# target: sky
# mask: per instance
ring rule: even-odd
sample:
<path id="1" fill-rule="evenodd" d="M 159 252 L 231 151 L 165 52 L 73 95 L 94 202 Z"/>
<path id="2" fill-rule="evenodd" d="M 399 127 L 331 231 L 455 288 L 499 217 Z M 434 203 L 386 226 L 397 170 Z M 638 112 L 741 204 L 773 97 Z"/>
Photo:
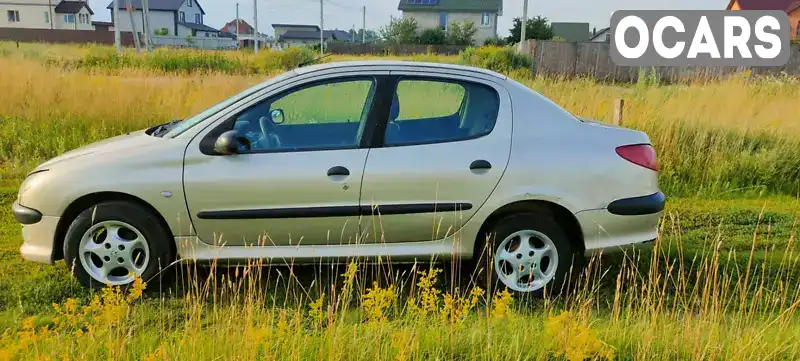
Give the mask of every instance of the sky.
<path id="1" fill-rule="evenodd" d="M 729 0 L 529 0 L 529 17 L 541 15 L 554 22 L 589 22 L 591 27 L 603 28 L 608 26 L 612 12 L 616 10 L 725 10 Z M 361 8 L 366 5 L 366 25 L 368 29 L 378 29 L 389 22 L 392 16 L 397 17 L 402 15 L 397 9 L 400 0 L 323 0 L 324 28 L 329 29 L 342 29 L 361 28 L 362 18 Z M 259 32 L 273 35 L 272 23 L 320 24 L 320 0 L 258 0 Z M 236 17 L 236 0 L 198 0 L 206 13 L 204 21 L 207 25 L 218 28 Z M 504 0 L 504 10 L 498 24 L 498 35 L 505 38 L 508 34 L 514 17 L 521 17 L 523 9 L 523 0 Z M 112 0 L 87 0 L 95 13 L 92 19 L 110 21 L 110 12 L 106 8 Z M 240 17 L 253 25 L 253 0 L 240 0 Z"/>

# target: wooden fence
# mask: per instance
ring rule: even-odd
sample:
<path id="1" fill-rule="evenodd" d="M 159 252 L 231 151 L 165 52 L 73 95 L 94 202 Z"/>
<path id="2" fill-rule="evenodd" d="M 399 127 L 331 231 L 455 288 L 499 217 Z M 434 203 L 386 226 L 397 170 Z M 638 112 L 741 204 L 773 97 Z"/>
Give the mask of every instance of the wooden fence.
<path id="1" fill-rule="evenodd" d="M 65 30 L 10 28 L 0 28 L 0 40 L 10 41 L 27 42 L 60 43 L 92 43 L 114 45 L 114 32 L 103 30 Z M 123 46 L 133 46 L 133 37 L 131 32 L 121 32 L 121 41 Z"/>
<path id="2" fill-rule="evenodd" d="M 328 50 L 332 53 L 339 54 L 363 55 L 367 54 L 384 55 L 388 54 L 393 55 L 409 55 L 429 53 L 447 55 L 456 55 L 467 46 L 449 45 L 430 45 L 408 44 L 371 44 L 349 43 L 341 43 L 333 42 L 328 45 Z"/>
<path id="3" fill-rule="evenodd" d="M 533 73 L 537 75 L 572 77 L 591 77 L 601 80 L 624 82 L 636 82 L 641 75 L 651 76 L 663 82 L 678 82 L 689 79 L 698 80 L 715 78 L 729 74 L 748 70 L 757 75 L 774 75 L 785 73 L 793 76 L 800 77 L 800 46 L 794 44 L 791 49 L 791 59 L 786 65 L 779 67 L 744 67 L 718 66 L 694 67 L 640 67 L 618 66 L 611 60 L 609 43 L 580 42 L 561 42 L 528 40 L 527 55 L 533 62 Z"/>

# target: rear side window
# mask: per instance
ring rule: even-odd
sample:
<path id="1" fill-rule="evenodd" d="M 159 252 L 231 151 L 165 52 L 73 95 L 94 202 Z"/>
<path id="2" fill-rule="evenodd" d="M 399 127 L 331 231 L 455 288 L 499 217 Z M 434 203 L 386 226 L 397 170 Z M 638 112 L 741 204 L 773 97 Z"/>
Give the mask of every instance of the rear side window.
<path id="1" fill-rule="evenodd" d="M 432 79 L 400 79 L 394 97 L 385 136 L 385 146 L 396 146 L 426 144 L 457 141 L 476 138 L 490 133 L 496 122 L 499 109 L 499 96 L 493 88 L 477 83 Z"/>

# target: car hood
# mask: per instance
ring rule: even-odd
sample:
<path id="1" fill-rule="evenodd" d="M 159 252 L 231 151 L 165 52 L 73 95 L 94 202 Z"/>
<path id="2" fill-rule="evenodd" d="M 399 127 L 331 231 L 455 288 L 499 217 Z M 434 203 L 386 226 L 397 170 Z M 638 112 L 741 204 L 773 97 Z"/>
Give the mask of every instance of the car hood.
<path id="1" fill-rule="evenodd" d="M 35 172 L 50 168 L 59 164 L 86 157 L 97 157 L 101 156 L 105 159 L 124 156 L 131 150 L 150 146 L 164 139 L 148 135 L 142 130 L 114 137 L 97 142 L 88 145 L 65 153 L 49 160 L 37 167 L 33 172 Z"/>

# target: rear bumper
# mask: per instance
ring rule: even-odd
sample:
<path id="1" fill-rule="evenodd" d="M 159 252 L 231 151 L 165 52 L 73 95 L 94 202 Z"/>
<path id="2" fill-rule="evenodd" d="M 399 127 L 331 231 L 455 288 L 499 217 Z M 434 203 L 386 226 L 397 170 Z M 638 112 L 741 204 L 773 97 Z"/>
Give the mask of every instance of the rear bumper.
<path id="1" fill-rule="evenodd" d="M 662 212 L 665 206 L 666 198 L 662 192 L 658 192 L 647 196 L 621 199 L 612 202 L 608 205 L 607 209 L 611 214 L 627 216 L 640 215 L 648 215 Z"/>
<path id="2" fill-rule="evenodd" d="M 61 217 L 54 217 L 42 216 L 40 221 L 34 224 L 27 225 L 23 225 L 22 232 L 24 242 L 20 249 L 20 252 L 23 258 L 29 261 L 51 264 L 53 263 L 52 257 L 56 228 Z"/>
<path id="3" fill-rule="evenodd" d="M 622 199 L 612 202 L 607 209 L 591 210 L 579 212 L 575 215 L 582 228 L 587 255 L 616 252 L 635 247 L 648 245 L 658 237 L 658 226 L 665 204 L 665 197 L 663 193 L 658 192 L 648 196 Z"/>

